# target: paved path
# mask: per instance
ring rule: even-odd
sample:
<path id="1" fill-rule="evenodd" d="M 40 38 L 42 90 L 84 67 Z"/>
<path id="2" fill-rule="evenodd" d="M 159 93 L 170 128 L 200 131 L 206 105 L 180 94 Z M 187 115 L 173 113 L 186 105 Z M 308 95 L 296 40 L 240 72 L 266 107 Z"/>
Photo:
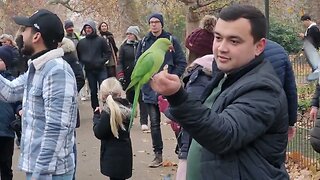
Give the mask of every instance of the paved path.
<path id="1" fill-rule="evenodd" d="M 94 137 L 92 129 L 92 114 L 89 101 L 80 101 L 81 127 L 77 131 L 78 162 L 77 173 L 76 180 L 104 180 L 108 179 L 100 173 L 99 166 L 100 142 Z M 166 174 L 173 174 L 172 178 L 173 180 L 177 166 L 153 168 L 148 168 L 148 164 L 152 161 L 153 157 L 151 138 L 150 133 L 142 133 L 137 118 L 131 131 L 131 135 L 133 147 L 134 159 L 133 158 L 134 163 L 132 180 L 161 180 Z M 164 144 L 164 150 L 163 159 L 176 163 L 178 162 L 177 156 L 174 152 L 176 142 L 174 134 L 169 125 L 161 125 Z M 15 148 L 13 163 L 14 176 L 14 180 L 25 180 L 24 172 L 17 170 L 17 164 L 19 153 L 19 149 Z"/>

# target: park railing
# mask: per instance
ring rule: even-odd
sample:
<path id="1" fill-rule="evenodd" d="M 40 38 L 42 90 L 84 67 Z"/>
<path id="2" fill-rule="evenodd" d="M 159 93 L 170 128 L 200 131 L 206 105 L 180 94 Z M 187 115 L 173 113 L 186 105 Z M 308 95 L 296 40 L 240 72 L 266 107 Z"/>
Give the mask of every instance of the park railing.
<path id="1" fill-rule="evenodd" d="M 297 117 L 296 130 L 296 134 L 294 138 L 288 143 L 287 150 L 287 160 L 294 162 L 300 168 L 298 169 L 303 169 L 307 168 L 316 171 L 320 171 L 320 155 L 312 149 L 310 142 L 310 131 L 314 125 L 314 121 L 311 121 L 309 114 L 309 109 L 305 108 L 304 110 L 300 110 Z M 298 91 L 305 86 L 310 83 L 306 79 L 307 75 L 312 71 L 303 54 L 304 53 L 297 53 L 299 54 L 290 56 L 290 59 L 295 76 L 297 85 Z M 307 97 L 299 95 L 299 99 L 298 100 L 300 105 L 306 99 L 311 100 L 312 94 L 314 90 L 310 90 L 306 93 L 310 94 Z M 314 84 L 310 86 L 315 86 Z"/>
<path id="2" fill-rule="evenodd" d="M 320 155 L 312 149 L 312 147 L 310 143 L 310 134 L 309 134 L 311 129 L 314 125 L 314 121 L 311 121 L 309 116 L 298 113 L 298 116 L 296 126 L 296 134 L 294 138 L 288 143 L 287 150 L 287 160 L 294 162 L 295 164 L 299 166 L 299 169 L 304 169 L 306 168 L 316 170 L 320 170 Z"/>

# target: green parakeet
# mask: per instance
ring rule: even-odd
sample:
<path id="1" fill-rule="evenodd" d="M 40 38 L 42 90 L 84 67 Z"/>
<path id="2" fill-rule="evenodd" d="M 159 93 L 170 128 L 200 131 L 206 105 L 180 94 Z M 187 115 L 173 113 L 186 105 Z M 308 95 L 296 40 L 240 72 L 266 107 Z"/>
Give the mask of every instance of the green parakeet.
<path id="1" fill-rule="evenodd" d="M 130 119 L 129 130 L 131 129 L 134 117 L 136 112 L 136 108 L 138 101 L 138 100 L 142 86 L 148 82 L 154 74 L 156 74 L 160 69 L 164 61 L 165 55 L 168 50 L 173 47 L 172 44 L 169 39 L 165 38 L 158 38 L 152 45 L 149 49 L 148 49 L 139 57 L 131 75 L 131 81 L 129 85 L 126 90 L 126 91 L 134 87 L 135 92 L 131 115 Z"/>

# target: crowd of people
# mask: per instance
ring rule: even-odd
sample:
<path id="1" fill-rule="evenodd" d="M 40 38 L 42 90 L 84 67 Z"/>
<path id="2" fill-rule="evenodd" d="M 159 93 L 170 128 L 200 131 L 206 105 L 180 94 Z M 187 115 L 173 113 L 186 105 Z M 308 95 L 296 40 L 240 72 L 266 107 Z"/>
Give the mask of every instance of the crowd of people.
<path id="1" fill-rule="evenodd" d="M 150 131 L 154 156 L 149 165 L 150 169 L 162 166 L 163 143 L 161 129 L 161 111 L 169 120 L 177 138 L 176 152 L 179 159 L 176 180 L 223 179 L 290 179 L 285 167 L 286 149 L 287 144 L 294 136 L 298 105 L 295 78 L 287 53 L 281 45 L 266 38 L 267 26 L 265 17 L 261 11 L 251 5 L 232 5 L 222 9 L 218 18 L 212 15 L 204 15 L 199 27 L 188 35 L 185 42 L 188 53 L 187 57 L 177 37 L 164 30 L 164 19 L 161 13 L 153 13 L 148 18 L 149 32 L 141 38 L 139 26 L 132 25 L 125 31 L 126 37 L 118 48 L 107 22 L 103 21 L 98 26 L 91 20 L 84 23 L 79 34 L 74 31 L 74 23 L 69 19 L 63 23 L 57 15 L 45 9 L 40 9 L 29 17 L 14 16 L 13 21 L 21 26 L 15 38 L 8 34 L 0 35 L 0 62 L 0 146 L 0 172 L 2 180 L 13 180 L 12 163 L 15 136 L 20 150 L 19 169 L 25 172 L 27 180 L 68 180 L 75 179 L 77 158 L 76 135 L 76 128 L 80 127 L 80 115 L 78 107 L 78 99 L 85 100 L 90 96 L 93 119 L 93 130 L 95 137 L 101 140 L 100 172 L 112 180 L 129 179 L 132 175 L 133 157 L 129 123 L 134 94 L 134 90 L 124 91 L 130 83 L 132 72 L 139 57 L 154 44 L 158 38 L 166 38 L 170 40 L 173 50 L 166 52 L 162 67 L 167 65 L 166 71 L 161 68 L 141 90 L 139 101 L 140 125 L 142 131 Z M 317 50 L 320 46 L 320 30 L 308 15 L 303 15 L 301 19 L 307 31 L 298 35 L 311 42 Z M 313 119 L 317 118 L 319 103 L 319 86 L 318 84 L 310 114 Z"/>

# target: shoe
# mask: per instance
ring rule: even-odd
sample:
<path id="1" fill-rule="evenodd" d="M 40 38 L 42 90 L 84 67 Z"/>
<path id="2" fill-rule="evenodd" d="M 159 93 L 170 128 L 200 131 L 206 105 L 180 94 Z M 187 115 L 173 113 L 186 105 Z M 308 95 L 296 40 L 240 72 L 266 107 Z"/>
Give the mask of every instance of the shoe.
<path id="1" fill-rule="evenodd" d="M 148 131 L 149 129 L 148 125 L 144 124 L 141 125 L 141 130 L 144 131 Z"/>
<path id="2" fill-rule="evenodd" d="M 86 101 L 88 99 L 85 97 L 81 97 L 81 101 Z"/>
<path id="3" fill-rule="evenodd" d="M 163 161 L 162 160 L 162 154 L 155 154 L 155 157 L 151 163 L 152 164 L 147 165 L 151 168 L 156 168 L 162 165 Z"/>

